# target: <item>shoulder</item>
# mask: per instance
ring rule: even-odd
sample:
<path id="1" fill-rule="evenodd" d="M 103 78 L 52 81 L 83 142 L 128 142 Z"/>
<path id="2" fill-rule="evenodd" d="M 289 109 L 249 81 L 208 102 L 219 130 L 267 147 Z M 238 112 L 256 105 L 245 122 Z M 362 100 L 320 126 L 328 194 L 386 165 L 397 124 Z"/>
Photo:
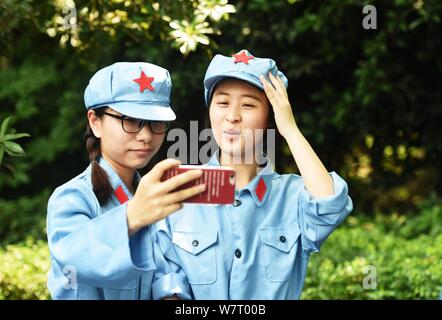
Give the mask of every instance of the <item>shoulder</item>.
<path id="1" fill-rule="evenodd" d="M 290 189 L 288 190 L 293 191 L 293 189 L 302 190 L 305 186 L 302 176 L 295 174 L 283 174 L 273 173 L 272 180 L 272 185 L 283 188 L 285 190 Z M 347 185 L 344 179 L 341 177 L 334 170 L 328 173 L 333 180 L 335 190 L 347 189 Z"/>
<path id="2" fill-rule="evenodd" d="M 93 191 L 90 176 L 90 165 L 87 169 L 74 178 L 55 189 L 48 201 L 48 212 L 57 208 L 69 206 L 73 209 L 85 208 L 89 211 L 97 209 L 98 202 Z"/>
<path id="3" fill-rule="evenodd" d="M 271 178 L 272 184 L 273 186 L 280 187 L 285 189 L 289 188 L 291 189 L 293 188 L 298 189 L 303 187 L 304 183 L 303 179 L 300 175 L 294 174 L 279 174 L 275 172 L 272 175 L 272 180 Z"/>

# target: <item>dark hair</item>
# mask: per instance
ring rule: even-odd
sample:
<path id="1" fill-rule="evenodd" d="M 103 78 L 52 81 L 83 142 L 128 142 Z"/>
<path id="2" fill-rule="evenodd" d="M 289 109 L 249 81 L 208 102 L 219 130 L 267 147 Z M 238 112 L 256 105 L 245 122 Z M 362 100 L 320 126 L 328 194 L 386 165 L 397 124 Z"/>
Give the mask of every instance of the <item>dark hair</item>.
<path id="1" fill-rule="evenodd" d="M 101 148 L 100 139 L 95 136 L 89 124 L 89 121 L 87 121 L 86 126 L 86 130 L 84 136 L 86 143 L 86 148 L 89 155 L 89 159 L 92 165 L 91 180 L 94 193 L 102 207 L 111 197 L 113 193 L 113 189 L 109 181 L 108 175 L 103 168 L 99 165 L 97 161 L 101 154 Z M 94 109 L 95 114 L 98 118 L 102 117 L 107 106 Z"/>

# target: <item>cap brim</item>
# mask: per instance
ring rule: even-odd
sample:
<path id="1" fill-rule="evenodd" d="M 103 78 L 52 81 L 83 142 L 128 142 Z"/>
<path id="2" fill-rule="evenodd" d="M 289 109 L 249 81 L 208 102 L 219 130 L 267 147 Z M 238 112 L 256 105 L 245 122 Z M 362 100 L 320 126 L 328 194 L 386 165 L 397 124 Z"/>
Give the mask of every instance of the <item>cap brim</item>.
<path id="1" fill-rule="evenodd" d="M 148 120 L 165 121 L 172 121 L 176 119 L 176 116 L 170 106 L 164 106 L 149 104 L 141 104 L 126 102 L 119 102 L 117 103 L 109 103 L 105 105 L 110 108 L 120 113 L 129 117 L 140 119 Z"/>
<path id="2" fill-rule="evenodd" d="M 206 105 L 212 96 L 214 87 L 216 86 L 218 82 L 226 78 L 233 78 L 245 81 L 256 87 L 261 90 L 264 90 L 263 84 L 261 83 L 260 79 L 253 77 L 249 74 L 245 74 L 240 72 L 229 72 L 231 73 L 227 73 L 219 74 L 215 76 L 209 78 L 204 81 L 204 84 L 206 88 L 210 88 L 210 91 L 207 92 L 207 96 L 205 97 L 206 101 Z"/>

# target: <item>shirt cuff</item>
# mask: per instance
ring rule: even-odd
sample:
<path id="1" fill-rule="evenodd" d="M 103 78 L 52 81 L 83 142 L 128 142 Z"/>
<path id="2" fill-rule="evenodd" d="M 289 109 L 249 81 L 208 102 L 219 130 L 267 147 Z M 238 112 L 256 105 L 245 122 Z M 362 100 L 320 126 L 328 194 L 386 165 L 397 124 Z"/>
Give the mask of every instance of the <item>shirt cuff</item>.
<path id="1" fill-rule="evenodd" d="M 177 273 L 169 273 L 154 281 L 152 285 L 152 291 L 154 300 L 158 300 L 176 295 L 179 299 L 186 300 L 191 300 L 192 296 L 190 292 L 190 287 L 185 276 L 181 274 Z"/>
<path id="2" fill-rule="evenodd" d="M 319 198 L 314 198 L 305 188 L 301 193 L 300 199 L 301 201 L 300 205 L 304 208 L 304 212 L 308 214 L 312 219 L 314 224 L 324 224 L 331 225 L 336 224 L 344 211 L 349 211 L 345 208 L 350 204 L 352 208 L 350 197 L 348 197 L 348 188 L 347 184 L 339 175 L 331 171 L 330 175 L 333 181 L 334 194 L 330 196 Z"/>

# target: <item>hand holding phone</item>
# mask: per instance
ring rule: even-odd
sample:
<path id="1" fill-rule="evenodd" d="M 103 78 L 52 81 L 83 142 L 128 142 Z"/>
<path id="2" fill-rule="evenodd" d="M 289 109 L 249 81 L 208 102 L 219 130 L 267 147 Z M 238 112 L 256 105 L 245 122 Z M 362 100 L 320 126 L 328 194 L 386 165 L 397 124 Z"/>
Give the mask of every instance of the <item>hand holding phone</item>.
<path id="1" fill-rule="evenodd" d="M 191 188 L 182 188 L 182 186 L 200 178 L 203 173 L 201 170 L 192 170 L 179 175 L 166 181 L 161 180 L 168 170 L 179 166 L 180 162 L 174 159 L 165 159 L 156 164 L 147 174 L 142 177 L 135 192 L 134 197 L 127 202 L 127 207 L 126 212 L 129 237 L 133 235 L 141 228 L 156 222 L 181 209 L 183 205 L 182 202 L 186 199 L 198 194 L 206 190 L 206 186 L 191 184 Z M 181 189 L 178 191 L 174 190 Z"/>
<path id="2" fill-rule="evenodd" d="M 212 204 L 232 204 L 234 201 L 236 176 L 235 172 L 232 168 L 223 166 L 211 166 L 181 165 L 181 166 L 167 170 L 161 180 L 163 181 L 171 178 L 186 171 L 198 169 L 203 171 L 202 177 L 181 186 L 177 190 L 188 188 L 194 185 L 205 184 L 206 186 L 206 190 L 199 194 L 183 201 L 185 203 Z"/>

